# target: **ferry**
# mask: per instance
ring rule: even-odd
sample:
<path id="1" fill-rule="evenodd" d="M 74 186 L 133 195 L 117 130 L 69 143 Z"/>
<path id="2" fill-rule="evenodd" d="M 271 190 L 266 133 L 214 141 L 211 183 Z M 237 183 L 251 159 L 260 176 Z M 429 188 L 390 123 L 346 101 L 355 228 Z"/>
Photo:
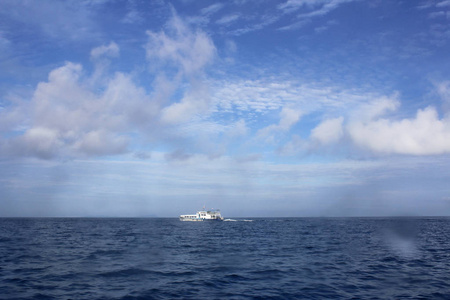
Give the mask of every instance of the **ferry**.
<path id="1" fill-rule="evenodd" d="M 210 209 L 212 210 L 203 210 L 199 211 L 195 214 L 189 215 L 180 215 L 180 218 L 179 216 L 180 221 L 223 221 L 224 219 L 221 215 L 220 210 L 216 210 Z"/>

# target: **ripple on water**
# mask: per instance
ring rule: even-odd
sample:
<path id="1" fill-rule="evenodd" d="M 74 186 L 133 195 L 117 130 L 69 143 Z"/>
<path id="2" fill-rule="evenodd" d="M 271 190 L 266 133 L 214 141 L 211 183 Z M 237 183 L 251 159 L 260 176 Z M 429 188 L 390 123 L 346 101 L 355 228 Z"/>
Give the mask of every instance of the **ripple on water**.
<path id="1" fill-rule="evenodd" d="M 448 282 L 450 275 L 450 218 L 416 218 L 405 221 L 392 218 L 298 218 L 294 219 L 254 219 L 249 222 L 238 219 L 215 223 L 201 222 L 190 224 L 173 219 L 0 219 L 0 298 L 41 299 L 183 299 L 222 298 L 230 299 L 277 298 L 283 299 L 415 298 L 445 299 L 450 293 Z"/>

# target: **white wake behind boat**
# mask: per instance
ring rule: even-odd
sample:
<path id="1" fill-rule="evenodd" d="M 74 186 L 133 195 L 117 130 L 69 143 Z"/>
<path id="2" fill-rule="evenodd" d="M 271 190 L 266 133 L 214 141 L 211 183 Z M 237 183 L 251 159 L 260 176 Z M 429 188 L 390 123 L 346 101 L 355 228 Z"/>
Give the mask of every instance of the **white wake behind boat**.
<path id="1" fill-rule="evenodd" d="M 187 215 L 180 215 L 179 219 L 181 220 L 179 221 L 223 221 L 224 219 L 221 215 L 220 210 L 201 210 L 203 211 L 199 211 L 195 214 Z"/>

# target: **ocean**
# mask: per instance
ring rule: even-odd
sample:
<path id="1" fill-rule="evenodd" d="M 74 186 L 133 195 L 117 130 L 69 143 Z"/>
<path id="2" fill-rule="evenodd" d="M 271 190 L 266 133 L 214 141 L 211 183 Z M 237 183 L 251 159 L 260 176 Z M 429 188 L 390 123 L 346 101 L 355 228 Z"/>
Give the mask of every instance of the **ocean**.
<path id="1" fill-rule="evenodd" d="M 0 218 L 0 299 L 268 299 L 450 299 L 450 218 L 431 218 L 257 218 L 249 220 L 238 219 L 226 222 L 181 222 L 177 219 L 141 218 Z"/>

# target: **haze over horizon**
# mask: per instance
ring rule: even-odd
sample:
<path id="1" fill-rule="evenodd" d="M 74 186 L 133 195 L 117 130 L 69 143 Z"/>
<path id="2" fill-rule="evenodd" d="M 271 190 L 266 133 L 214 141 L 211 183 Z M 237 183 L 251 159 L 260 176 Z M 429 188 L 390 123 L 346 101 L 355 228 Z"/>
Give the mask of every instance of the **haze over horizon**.
<path id="1" fill-rule="evenodd" d="M 194 212 L 202 207 L 220 208 L 224 217 L 293 216 L 391 216 L 405 215 L 450 216 L 450 1 L 281 0 L 277 1 L 124 1 L 120 0 L 46 1 L 3 1 L 0 6 L 0 217 L 67 216 L 175 217 L 181 214 Z"/>

